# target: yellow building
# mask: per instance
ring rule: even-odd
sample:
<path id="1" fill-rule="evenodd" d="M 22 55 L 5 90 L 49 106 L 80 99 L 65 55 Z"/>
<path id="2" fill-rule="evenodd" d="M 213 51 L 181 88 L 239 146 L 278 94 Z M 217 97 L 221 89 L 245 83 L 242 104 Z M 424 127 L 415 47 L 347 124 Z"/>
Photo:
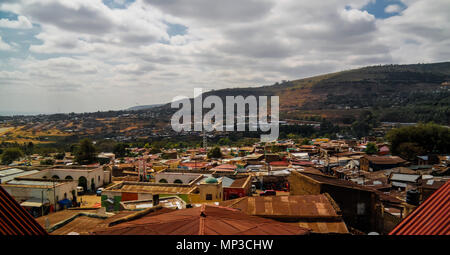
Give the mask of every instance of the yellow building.
<path id="1" fill-rule="evenodd" d="M 208 177 L 200 182 L 198 185 L 198 189 L 199 193 L 197 194 L 190 194 L 189 196 L 191 204 L 192 203 L 204 203 L 219 202 L 223 200 L 223 194 L 222 181 L 217 179 L 213 177 Z"/>

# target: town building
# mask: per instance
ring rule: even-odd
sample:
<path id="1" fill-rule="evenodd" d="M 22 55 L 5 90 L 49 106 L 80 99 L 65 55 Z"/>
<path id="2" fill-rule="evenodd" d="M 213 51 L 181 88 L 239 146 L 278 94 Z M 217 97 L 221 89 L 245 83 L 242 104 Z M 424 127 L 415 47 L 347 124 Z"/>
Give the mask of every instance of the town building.
<path id="1" fill-rule="evenodd" d="M 210 205 L 202 205 L 198 207 L 172 211 L 155 215 L 151 213 L 135 220 L 124 222 L 102 230 L 94 231 L 94 235 L 303 235 L 311 233 L 308 229 L 290 224 L 279 222 L 269 219 L 248 215 L 235 209 Z"/>
<path id="2" fill-rule="evenodd" d="M 366 171 L 376 171 L 394 168 L 397 167 L 405 166 L 407 165 L 407 161 L 397 156 L 374 156 L 364 155 L 360 160 L 360 169 Z"/>
<path id="3" fill-rule="evenodd" d="M 221 202 L 220 205 L 238 209 L 246 214 L 256 216 L 273 219 L 279 221 L 293 223 L 305 228 L 311 229 L 312 233 L 329 234 L 350 234 L 341 216 L 341 210 L 331 197 L 327 194 L 320 194 L 318 195 L 302 195 L 280 196 L 258 197 L 245 197 Z"/>

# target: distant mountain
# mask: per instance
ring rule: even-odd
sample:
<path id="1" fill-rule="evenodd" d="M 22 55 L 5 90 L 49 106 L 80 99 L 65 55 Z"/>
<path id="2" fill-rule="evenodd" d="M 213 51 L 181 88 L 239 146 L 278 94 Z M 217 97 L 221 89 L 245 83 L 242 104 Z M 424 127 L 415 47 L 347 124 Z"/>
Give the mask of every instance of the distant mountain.
<path id="1" fill-rule="evenodd" d="M 125 109 L 128 111 L 133 111 L 146 110 L 161 106 L 164 104 L 154 104 L 152 105 L 148 105 L 136 106 Z"/>
<path id="2" fill-rule="evenodd" d="M 373 66 L 350 70 L 290 81 L 286 81 L 272 85 L 259 87 L 225 89 L 206 92 L 203 96 L 215 95 L 224 99 L 225 96 L 276 95 L 280 97 L 280 114 L 283 119 L 298 119 L 309 120 L 325 118 L 336 121 L 340 123 L 349 124 L 356 120 L 363 111 L 371 110 L 378 116 L 381 121 L 408 122 L 425 122 L 432 121 L 448 125 L 450 121 L 450 62 L 443 63 L 398 65 L 387 65 Z M 171 108 L 169 104 L 165 105 L 154 110 Z"/>

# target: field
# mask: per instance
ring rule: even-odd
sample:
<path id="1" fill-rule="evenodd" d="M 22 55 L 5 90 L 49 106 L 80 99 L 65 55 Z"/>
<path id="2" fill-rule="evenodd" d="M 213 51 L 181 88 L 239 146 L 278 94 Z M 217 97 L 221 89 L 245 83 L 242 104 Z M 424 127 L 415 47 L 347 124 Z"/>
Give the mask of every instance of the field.
<path id="1" fill-rule="evenodd" d="M 37 144 L 41 144 L 50 143 L 55 140 L 61 137 L 69 135 L 57 129 L 50 129 L 45 131 L 32 129 L 28 129 L 24 126 L 18 126 L 16 127 L 4 127 L 0 128 L 0 142 L 5 142 L 12 143 L 16 142 L 20 144 L 31 142 Z"/>

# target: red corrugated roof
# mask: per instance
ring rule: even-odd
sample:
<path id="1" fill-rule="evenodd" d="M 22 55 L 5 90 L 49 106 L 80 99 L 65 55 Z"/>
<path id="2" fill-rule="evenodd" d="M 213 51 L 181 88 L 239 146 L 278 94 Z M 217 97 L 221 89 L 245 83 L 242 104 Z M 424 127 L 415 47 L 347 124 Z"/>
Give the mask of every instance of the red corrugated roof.
<path id="1" fill-rule="evenodd" d="M 38 224 L 36 220 L 21 206 L 18 203 L 11 195 L 0 186 L 0 235 L 47 235 L 47 233 L 42 226 Z"/>
<path id="2" fill-rule="evenodd" d="M 450 181 L 447 181 L 444 185 L 435 192 L 392 230 L 388 235 L 450 235 Z"/>
<path id="3" fill-rule="evenodd" d="M 136 220 L 119 224 L 101 231 L 97 231 L 93 234 L 102 235 L 301 235 L 310 233 L 308 229 L 293 225 L 259 217 L 247 215 L 235 209 L 217 206 L 207 205 L 202 205 L 201 207 L 178 210 L 154 216 L 145 216 Z"/>
<path id="4" fill-rule="evenodd" d="M 289 166 L 289 162 L 285 161 L 273 161 L 269 163 L 271 164 L 269 165 L 274 166 Z"/>

